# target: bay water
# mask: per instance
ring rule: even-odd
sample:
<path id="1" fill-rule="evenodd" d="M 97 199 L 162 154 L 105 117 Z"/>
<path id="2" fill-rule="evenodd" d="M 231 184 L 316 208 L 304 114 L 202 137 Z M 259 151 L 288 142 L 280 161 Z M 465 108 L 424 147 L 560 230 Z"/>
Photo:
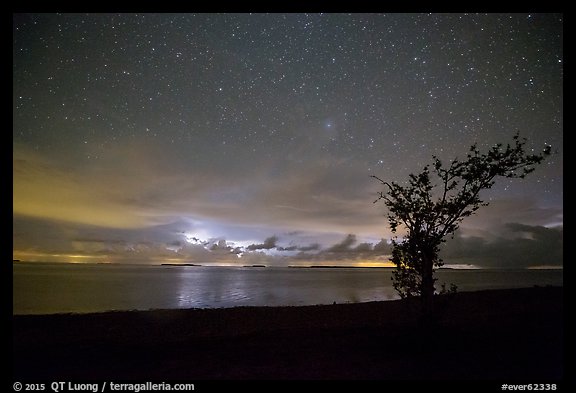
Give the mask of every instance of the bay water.
<path id="1" fill-rule="evenodd" d="M 83 313 L 116 310 L 133 310 L 199 308 L 217 308 L 243 306 L 275 306 L 327 304 L 393 300 L 399 298 L 391 282 L 392 269 L 380 268 L 314 268 L 186 266 L 39 263 L 13 263 L 13 314 Z M 561 286 L 563 282 L 563 270 L 481 270 L 456 270 L 442 269 L 437 272 L 438 283 L 456 284 L 459 291 L 467 291 L 554 285 Z"/>

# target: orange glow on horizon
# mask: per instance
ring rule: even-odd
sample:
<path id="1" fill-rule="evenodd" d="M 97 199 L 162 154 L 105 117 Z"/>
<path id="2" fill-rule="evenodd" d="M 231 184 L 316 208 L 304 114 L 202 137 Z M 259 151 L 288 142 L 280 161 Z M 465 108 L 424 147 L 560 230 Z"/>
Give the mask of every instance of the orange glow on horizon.
<path id="1" fill-rule="evenodd" d="M 17 260 L 27 262 L 51 262 L 80 264 L 85 263 L 103 263 L 110 264 L 119 263 L 136 262 L 135 259 L 129 259 L 118 256 L 110 255 L 90 255 L 68 254 L 64 253 L 56 254 L 22 251 L 13 251 L 13 260 Z M 282 264 L 264 261 L 258 263 L 269 267 L 278 266 L 341 266 L 365 268 L 373 267 L 386 268 L 391 268 L 395 266 L 388 260 L 352 260 L 322 261 L 288 260 Z M 195 263 L 207 266 L 236 267 L 251 263 L 239 263 L 242 261 L 237 259 L 232 260 L 208 261 L 195 261 L 188 258 L 182 257 L 139 256 L 138 263 L 143 264 L 178 263 Z"/>

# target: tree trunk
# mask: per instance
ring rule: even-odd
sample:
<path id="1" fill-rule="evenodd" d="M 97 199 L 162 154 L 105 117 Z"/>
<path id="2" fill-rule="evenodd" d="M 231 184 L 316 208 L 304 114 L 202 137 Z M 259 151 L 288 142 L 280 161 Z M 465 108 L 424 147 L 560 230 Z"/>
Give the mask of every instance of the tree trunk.
<path id="1" fill-rule="evenodd" d="M 434 309 L 433 311 L 434 294 L 435 290 L 434 286 L 433 269 L 433 259 L 426 256 L 423 259 L 423 266 L 421 287 L 422 315 L 425 321 L 429 321 L 431 319 Z"/>

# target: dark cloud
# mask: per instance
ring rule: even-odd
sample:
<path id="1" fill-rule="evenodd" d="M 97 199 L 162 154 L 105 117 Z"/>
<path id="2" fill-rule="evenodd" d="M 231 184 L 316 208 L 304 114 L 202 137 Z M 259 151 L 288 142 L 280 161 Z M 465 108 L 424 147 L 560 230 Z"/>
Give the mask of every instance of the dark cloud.
<path id="1" fill-rule="evenodd" d="M 487 239 L 478 236 L 464 237 L 461 233 L 457 233 L 455 237 L 447 241 L 442 248 L 441 257 L 448 263 L 469 263 L 484 267 L 497 267 L 520 268 L 535 266 L 563 266 L 563 227 L 549 228 L 541 226 L 533 226 L 516 223 L 509 223 L 504 226 L 498 236 Z"/>
<path id="2" fill-rule="evenodd" d="M 320 249 L 321 248 L 320 244 L 316 243 L 314 243 L 307 246 L 303 246 L 293 245 L 286 247 L 277 246 L 276 250 L 281 251 L 298 251 L 303 252 L 316 251 Z"/>
<path id="3" fill-rule="evenodd" d="M 265 239 L 264 243 L 258 244 L 252 244 L 246 247 L 247 251 L 264 250 L 268 250 L 272 249 L 276 247 L 276 243 L 278 239 L 276 236 L 272 236 Z"/>
<path id="4" fill-rule="evenodd" d="M 360 243 L 354 248 L 354 252 L 360 253 L 372 251 L 372 244 L 370 243 Z"/>
<path id="5" fill-rule="evenodd" d="M 357 235 L 353 234 L 348 234 L 342 241 L 322 251 L 322 254 L 326 255 L 335 254 L 347 254 L 349 258 L 355 259 L 365 257 L 369 255 L 374 255 L 386 250 L 380 246 L 376 251 L 372 243 L 364 242 L 360 243 L 354 247 L 353 247 L 357 242 Z"/>
<path id="6" fill-rule="evenodd" d="M 326 252 L 331 253 L 347 253 L 352 251 L 351 246 L 356 243 L 357 239 L 356 240 L 356 235 L 352 234 L 348 234 L 341 242 L 334 245 L 330 247 L 326 250 Z"/>
<path id="7" fill-rule="evenodd" d="M 384 255 L 393 253 L 392 252 L 392 248 L 390 243 L 384 239 L 381 239 L 381 241 L 374 245 L 373 251 L 376 253 L 380 254 L 384 254 Z"/>
<path id="8" fill-rule="evenodd" d="M 375 245 L 372 243 L 364 242 L 360 243 L 354 247 L 357 242 L 357 235 L 353 234 L 348 234 L 343 240 L 327 248 L 318 250 L 318 247 L 300 248 L 301 252 L 295 256 L 296 259 L 303 260 L 308 260 L 317 262 L 322 261 L 349 261 L 353 263 L 359 261 L 373 263 L 387 263 L 390 251 L 390 247 L 384 239 Z M 314 253 L 308 251 L 319 251 Z"/>
<path id="9" fill-rule="evenodd" d="M 303 246 L 298 248 L 298 250 L 303 252 L 314 251 L 318 250 L 321 248 L 320 244 L 316 243 L 305 246 Z"/>
<path id="10" fill-rule="evenodd" d="M 279 251 L 294 251 L 298 250 L 298 246 L 294 245 L 292 246 L 284 247 L 278 246 L 277 249 Z"/>
<path id="11" fill-rule="evenodd" d="M 488 239 L 505 235 L 508 231 L 502 229 L 509 223 L 520 223 L 532 226 L 544 226 L 548 227 L 562 225 L 563 219 L 563 207 L 543 206 L 533 198 L 518 197 L 520 198 L 493 199 L 489 200 L 489 205 L 480 209 L 476 214 L 466 218 L 461 225 L 462 230 L 466 235 L 475 236 L 479 236 Z"/>
<path id="12" fill-rule="evenodd" d="M 214 252 L 218 252 L 225 255 L 226 254 L 239 254 L 243 252 L 242 248 L 240 247 L 234 247 L 229 245 L 225 239 L 219 239 L 218 241 L 212 244 L 209 248 L 210 251 Z"/>
<path id="13" fill-rule="evenodd" d="M 285 247 L 281 246 L 277 246 L 275 250 L 282 252 L 292 252 L 296 251 L 305 252 L 316 251 L 321 249 L 321 245 L 317 243 L 314 243 L 307 246 L 290 245 L 290 246 Z"/>

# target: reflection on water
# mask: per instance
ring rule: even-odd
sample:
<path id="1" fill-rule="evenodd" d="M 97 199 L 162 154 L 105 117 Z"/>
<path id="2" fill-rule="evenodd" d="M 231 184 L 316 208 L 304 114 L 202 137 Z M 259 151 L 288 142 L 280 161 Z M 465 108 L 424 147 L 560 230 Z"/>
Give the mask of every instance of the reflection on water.
<path id="1" fill-rule="evenodd" d="M 391 281 L 391 269 L 324 269 L 215 267 L 48 264 L 19 263 L 13 265 L 13 314 L 32 314 L 118 310 L 172 308 L 201 308 L 250 306 L 305 305 L 398 299 Z M 559 270 L 444 270 L 438 272 L 438 286 L 444 282 L 457 284 L 460 291 L 553 285 L 562 285 L 563 272 Z"/>
<path id="2" fill-rule="evenodd" d="M 265 306 L 321 304 L 395 299 L 396 295 L 390 284 L 390 272 L 382 269 L 321 269 L 261 268 L 183 267 L 176 267 L 179 271 L 175 272 L 178 282 L 177 305 L 172 307 L 183 308 L 202 307 Z"/>

